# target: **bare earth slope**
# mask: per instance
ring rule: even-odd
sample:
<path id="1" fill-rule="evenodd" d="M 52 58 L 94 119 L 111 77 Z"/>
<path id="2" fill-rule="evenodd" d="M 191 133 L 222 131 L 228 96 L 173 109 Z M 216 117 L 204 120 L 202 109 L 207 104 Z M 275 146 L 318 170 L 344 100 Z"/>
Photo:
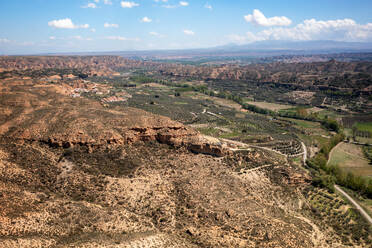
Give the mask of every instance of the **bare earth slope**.
<path id="1" fill-rule="evenodd" d="M 305 203 L 300 189 L 306 185 L 305 176 L 279 159 L 275 159 L 261 151 L 246 151 L 245 159 L 263 168 L 238 174 L 234 164 L 235 154 L 226 155 L 230 159 L 191 152 L 192 148 L 199 146 L 198 151 L 223 155 L 221 151 L 207 144 L 194 143 L 199 137 L 197 133 L 167 118 L 153 115 L 137 109 L 125 108 L 108 109 L 93 101 L 67 97 L 59 86 L 38 84 L 28 80 L 20 81 L 9 80 L 1 82 L 0 95 L 0 205 L 0 247 L 315 247 L 336 247 L 340 241 L 336 233 L 311 220 L 311 212 Z"/>

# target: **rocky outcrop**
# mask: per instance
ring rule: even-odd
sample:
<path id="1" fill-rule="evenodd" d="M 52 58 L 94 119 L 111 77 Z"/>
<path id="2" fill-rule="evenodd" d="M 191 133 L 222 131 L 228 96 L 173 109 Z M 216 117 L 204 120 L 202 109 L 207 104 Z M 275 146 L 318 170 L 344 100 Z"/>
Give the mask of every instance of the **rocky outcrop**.
<path id="1" fill-rule="evenodd" d="M 212 144 L 206 143 L 192 143 L 188 146 L 190 150 L 196 153 L 200 153 L 213 155 L 221 157 L 227 154 L 228 152 L 228 150 L 223 148 L 220 146 Z"/>
<path id="2" fill-rule="evenodd" d="M 21 142 L 28 141 L 38 141 L 53 147 L 69 148 L 78 145 L 88 147 L 90 151 L 96 148 L 108 146 L 112 147 L 140 142 L 157 142 L 177 147 L 184 147 L 194 152 L 222 156 L 226 153 L 225 149 L 216 141 L 204 139 L 195 131 L 166 117 L 158 116 L 141 110 L 128 107 L 118 107 L 114 109 L 108 109 L 97 103 L 87 99 L 73 99 L 65 95 L 59 94 L 59 85 L 52 88 L 38 87 L 34 85 L 33 87 L 14 85 L 14 89 L 10 84 L 8 90 L 13 93 L 4 95 L 0 100 L 0 105 L 6 109 L 12 101 L 12 109 L 22 109 L 14 114 L 9 114 L 0 124 L 0 133 Z M 34 105 L 39 94 L 44 94 L 43 104 Z"/>

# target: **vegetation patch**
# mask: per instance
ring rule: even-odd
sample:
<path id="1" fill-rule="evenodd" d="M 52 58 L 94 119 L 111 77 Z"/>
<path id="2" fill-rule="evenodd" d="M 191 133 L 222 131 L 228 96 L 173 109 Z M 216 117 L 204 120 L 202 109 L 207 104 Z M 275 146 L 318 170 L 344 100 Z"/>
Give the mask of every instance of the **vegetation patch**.
<path id="1" fill-rule="evenodd" d="M 246 101 L 246 103 L 257 106 L 258 107 L 268 109 L 272 111 L 278 111 L 288 109 L 292 108 L 291 107 L 290 105 L 279 104 L 275 103 L 265 102 Z"/>

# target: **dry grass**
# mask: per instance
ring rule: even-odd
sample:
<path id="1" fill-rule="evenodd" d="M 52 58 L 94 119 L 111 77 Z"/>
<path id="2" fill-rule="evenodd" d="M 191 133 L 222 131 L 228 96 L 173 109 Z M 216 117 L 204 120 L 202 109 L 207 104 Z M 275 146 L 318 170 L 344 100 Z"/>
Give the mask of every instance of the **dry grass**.
<path id="1" fill-rule="evenodd" d="M 229 108 L 234 109 L 237 111 L 247 112 L 247 110 L 243 109 L 241 105 L 231 100 L 215 97 L 209 96 L 202 94 L 198 93 L 196 94 L 195 94 L 193 98 L 196 99 L 208 99 L 212 101 L 216 104 L 220 106 Z"/>
<path id="2" fill-rule="evenodd" d="M 288 105 L 280 104 L 264 102 L 248 101 L 246 101 L 246 103 L 257 106 L 258 107 L 271 110 L 273 111 L 277 111 L 287 109 L 294 107 L 290 105 Z"/>

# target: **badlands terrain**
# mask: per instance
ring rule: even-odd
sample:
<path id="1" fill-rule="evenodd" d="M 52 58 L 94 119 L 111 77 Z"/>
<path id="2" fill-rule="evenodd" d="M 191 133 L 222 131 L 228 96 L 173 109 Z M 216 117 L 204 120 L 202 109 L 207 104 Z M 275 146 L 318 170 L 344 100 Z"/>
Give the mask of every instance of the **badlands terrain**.
<path id="1" fill-rule="evenodd" d="M 177 76 L 173 71 L 176 66 L 129 60 L 118 57 L 1 57 L 0 62 L 1 73 L 0 91 L 0 247 L 247 247 L 369 247 L 371 243 L 371 228 L 355 209 L 339 195 L 314 181 L 314 174 L 302 161 L 307 148 L 302 146 L 298 137 L 323 135 L 327 137 L 333 133 L 321 129 L 320 124 L 314 123 L 306 131 L 287 119 L 275 119 L 245 110 L 235 103 L 196 94 L 190 95 L 159 82 L 160 76 L 197 77 L 199 81 L 212 76 L 218 79 L 242 79 L 237 71 L 221 76 L 226 68 L 215 68 L 219 76 L 213 76 L 214 70 L 208 68 L 203 77 L 185 67 Z M 138 69 L 154 76 L 154 81 L 137 77 L 129 78 Z M 367 91 L 367 86 L 354 79 L 352 87 L 359 91 Z M 305 141 L 310 148 L 309 155 L 317 153 L 315 141 Z M 350 70 L 370 70 L 370 65 L 359 66 L 351 63 Z M 310 70 L 317 70 L 325 66 L 313 65 Z M 239 140 L 235 128 L 245 126 L 239 133 Z M 194 103 L 198 112 L 187 108 Z M 188 123 L 194 116 L 196 121 Z"/>

